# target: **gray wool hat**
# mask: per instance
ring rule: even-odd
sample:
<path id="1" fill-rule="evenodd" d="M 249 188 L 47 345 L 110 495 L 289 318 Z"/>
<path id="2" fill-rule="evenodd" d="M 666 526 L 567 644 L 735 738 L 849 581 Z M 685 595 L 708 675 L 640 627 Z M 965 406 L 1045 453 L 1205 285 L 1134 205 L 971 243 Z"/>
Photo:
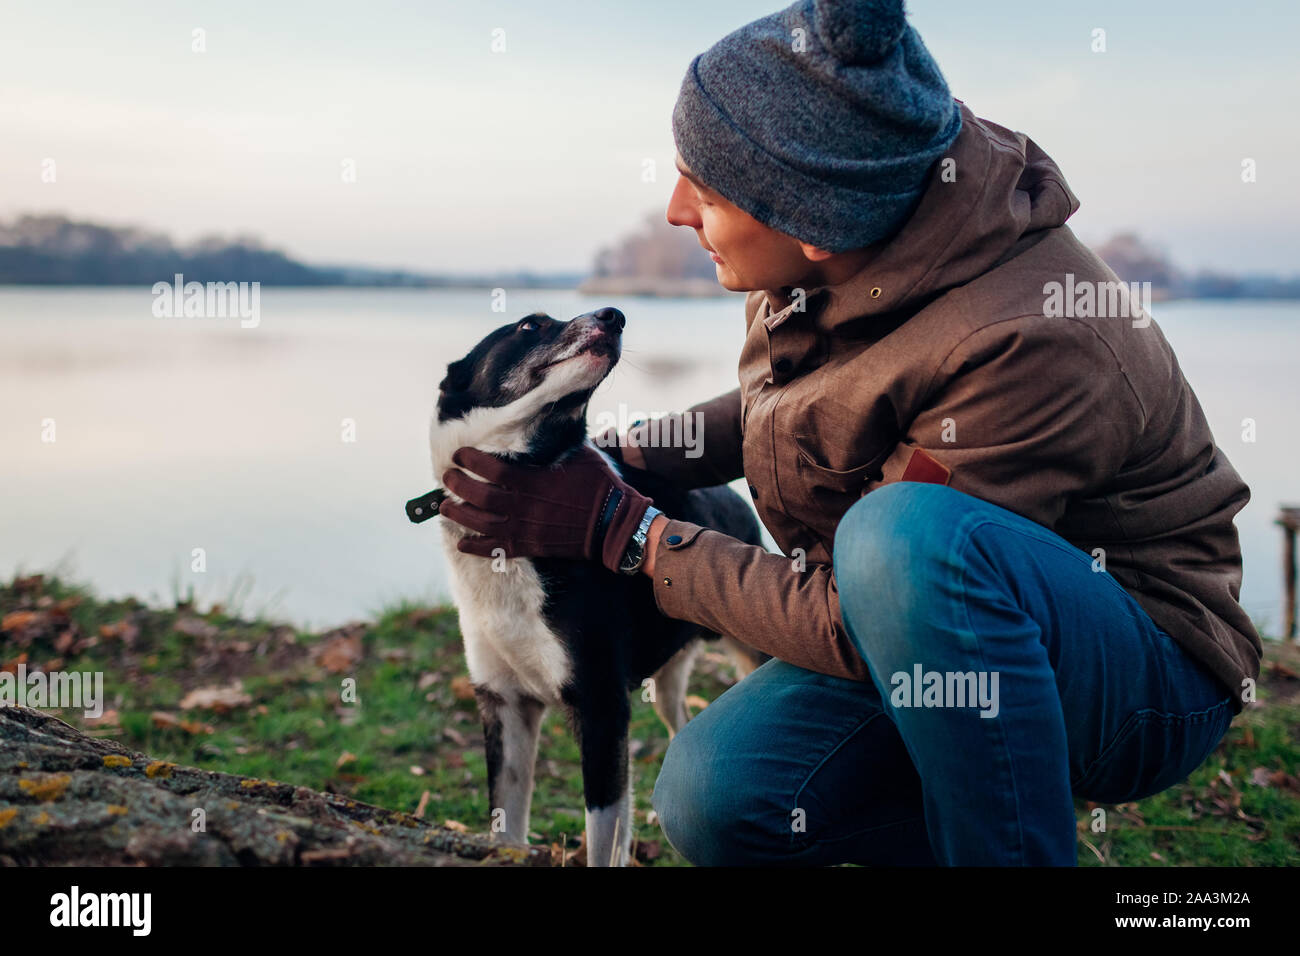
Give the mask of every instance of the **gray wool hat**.
<path id="1" fill-rule="evenodd" d="M 949 148 L 961 129 L 960 108 L 916 31 L 907 23 L 902 0 L 804 0 L 734 31 L 690 63 L 673 114 L 673 133 L 680 156 L 699 179 L 760 222 L 832 253 L 859 248 L 892 236 L 913 212 L 923 191 L 929 167 Z"/>

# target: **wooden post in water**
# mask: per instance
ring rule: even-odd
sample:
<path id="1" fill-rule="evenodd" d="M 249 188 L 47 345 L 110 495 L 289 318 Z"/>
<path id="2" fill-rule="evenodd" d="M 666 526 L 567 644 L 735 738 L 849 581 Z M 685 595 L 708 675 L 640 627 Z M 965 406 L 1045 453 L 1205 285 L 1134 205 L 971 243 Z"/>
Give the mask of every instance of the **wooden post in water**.
<path id="1" fill-rule="evenodd" d="M 1296 637 L 1297 617 L 1297 561 L 1296 546 L 1297 530 L 1300 530 L 1300 506 L 1282 506 L 1276 523 L 1283 528 L 1284 540 L 1283 563 L 1284 587 L 1284 621 L 1282 639 L 1287 640 Z"/>

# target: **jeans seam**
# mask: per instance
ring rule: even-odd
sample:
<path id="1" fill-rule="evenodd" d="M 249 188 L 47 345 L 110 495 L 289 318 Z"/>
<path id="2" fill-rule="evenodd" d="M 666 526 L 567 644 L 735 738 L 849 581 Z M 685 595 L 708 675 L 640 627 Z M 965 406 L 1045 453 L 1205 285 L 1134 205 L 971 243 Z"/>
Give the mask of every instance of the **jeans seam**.
<path id="1" fill-rule="evenodd" d="M 868 716 L 839 740 L 808 772 L 801 784 L 795 790 L 793 802 L 794 807 L 798 808 L 802 795 L 817 772 L 844 746 L 875 719 L 886 716 L 883 710 Z M 794 849 L 804 849 L 826 841 L 821 839 L 814 839 L 806 833 L 801 836 L 792 830 L 790 846 Z M 884 826 L 895 825 L 891 824 L 874 824 L 844 837 L 837 837 L 832 839 L 841 839 Z"/>
<path id="2" fill-rule="evenodd" d="M 1020 804 L 1018 784 L 1008 742 L 1000 727 L 994 726 L 992 722 L 989 728 L 995 735 L 1006 758 L 1007 770 L 1011 785 L 1012 805 L 1017 808 L 1015 819 L 1017 842 L 1015 855 L 1018 861 L 1023 862 L 1025 842 L 1024 828 L 1019 809 Z M 962 604 L 968 632 L 974 636 L 977 655 L 981 669 L 988 671 L 987 663 L 983 653 L 983 643 L 971 620 L 968 593 L 968 579 L 969 563 L 963 560 L 959 562 L 962 572 L 960 581 Z M 958 550 L 956 542 L 961 541 L 961 550 L 968 548 L 973 538 L 974 532 L 986 524 L 996 524 L 994 520 L 982 516 L 961 534 L 954 535 L 954 551 Z"/>
<path id="3" fill-rule="evenodd" d="M 1112 739 L 1097 757 L 1092 761 L 1077 781 L 1071 781 L 1071 789 L 1085 785 L 1094 773 L 1119 745 L 1140 728 L 1152 722 L 1167 724 L 1181 723 L 1194 725 L 1208 722 L 1212 717 L 1220 715 L 1224 707 L 1231 707 L 1231 699 L 1227 698 L 1207 708 L 1186 714 L 1164 711 L 1153 708 L 1142 708 L 1132 712 Z"/>

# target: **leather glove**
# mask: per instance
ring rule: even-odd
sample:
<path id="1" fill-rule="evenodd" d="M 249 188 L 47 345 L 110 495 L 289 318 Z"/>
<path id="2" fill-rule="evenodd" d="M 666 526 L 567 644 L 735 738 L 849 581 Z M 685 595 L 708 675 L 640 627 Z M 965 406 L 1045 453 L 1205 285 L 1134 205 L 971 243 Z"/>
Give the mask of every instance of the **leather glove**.
<path id="1" fill-rule="evenodd" d="M 600 561 L 607 569 L 616 572 L 633 534 L 652 502 L 616 476 L 596 449 L 585 442 L 576 454 L 551 468 L 508 462 L 473 448 L 459 448 L 451 458 L 457 467 L 443 475 L 443 487 L 462 500 L 443 502 L 439 514 L 479 534 L 462 538 L 457 547 L 462 552 L 490 558 L 494 549 L 502 548 L 506 557 L 560 557 Z M 459 468 L 483 477 L 485 481 L 475 480 Z"/>

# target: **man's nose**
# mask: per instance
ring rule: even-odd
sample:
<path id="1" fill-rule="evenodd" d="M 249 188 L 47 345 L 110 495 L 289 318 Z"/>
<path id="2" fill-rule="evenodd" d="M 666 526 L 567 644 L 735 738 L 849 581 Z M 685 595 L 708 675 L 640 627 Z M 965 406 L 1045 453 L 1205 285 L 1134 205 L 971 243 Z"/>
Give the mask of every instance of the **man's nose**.
<path id="1" fill-rule="evenodd" d="M 702 227 L 702 222 L 697 211 L 687 199 L 685 189 L 689 188 L 689 183 L 680 175 L 670 197 L 666 212 L 666 219 L 669 224 L 675 226 L 682 226 L 697 229 Z"/>
<path id="2" fill-rule="evenodd" d="M 602 328 L 619 333 L 624 329 L 626 322 L 624 314 L 618 309 L 611 307 L 605 307 L 591 313 L 592 319 Z"/>

